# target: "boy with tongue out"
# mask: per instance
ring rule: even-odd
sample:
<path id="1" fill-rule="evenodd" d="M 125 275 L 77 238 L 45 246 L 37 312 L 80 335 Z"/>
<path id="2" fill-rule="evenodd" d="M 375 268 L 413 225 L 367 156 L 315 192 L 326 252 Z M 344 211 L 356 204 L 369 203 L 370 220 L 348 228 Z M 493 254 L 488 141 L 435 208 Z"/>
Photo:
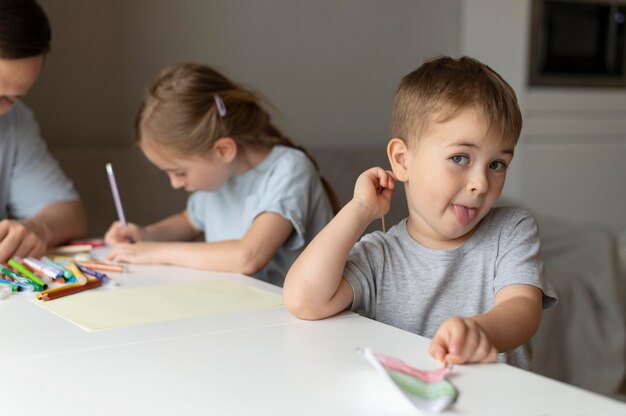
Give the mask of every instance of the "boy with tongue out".
<path id="1" fill-rule="evenodd" d="M 376 320 L 431 338 L 430 354 L 445 363 L 466 363 L 504 361 L 528 370 L 530 364 L 527 343 L 538 327 L 542 310 L 556 303 L 556 296 L 543 274 L 537 225 L 529 213 L 519 208 L 492 208 L 501 193 L 522 125 L 521 115 L 513 89 L 488 66 L 468 57 L 457 59 L 442 57 L 427 62 L 402 80 L 394 98 L 390 140 L 387 149 L 392 171 L 374 167 L 361 174 L 356 182 L 353 198 L 306 248 L 288 272 L 283 290 L 286 307 L 301 319 L 323 319 L 348 308 Z M 386 232 L 377 231 L 359 238 L 369 224 L 387 213 L 397 181 L 404 183 L 410 216 Z"/>

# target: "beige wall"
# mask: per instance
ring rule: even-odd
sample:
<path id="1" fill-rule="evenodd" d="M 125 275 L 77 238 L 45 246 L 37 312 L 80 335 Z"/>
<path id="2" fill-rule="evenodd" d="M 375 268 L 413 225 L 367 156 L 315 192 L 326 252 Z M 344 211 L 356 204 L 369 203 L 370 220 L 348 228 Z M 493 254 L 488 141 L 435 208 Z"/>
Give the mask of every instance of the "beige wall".
<path id="1" fill-rule="evenodd" d="M 53 49 L 41 78 L 28 99 L 41 123 L 44 135 L 53 148 L 68 146 L 128 146 L 132 132 L 132 121 L 143 87 L 164 66 L 179 61 L 198 61 L 216 66 L 233 78 L 261 91 L 276 107 L 276 123 L 296 141 L 309 147 L 329 146 L 382 148 L 386 140 L 392 93 L 401 76 L 418 66 L 425 57 L 441 54 L 468 54 L 483 60 L 503 75 L 516 88 L 525 118 L 525 128 L 505 189 L 505 197 L 520 201 L 540 214 L 597 222 L 626 229 L 626 193 L 622 184 L 626 178 L 626 113 L 626 90 L 529 89 L 526 82 L 530 1 L 508 0 L 385 1 L 379 0 L 306 1 L 282 0 L 177 0 L 112 0 L 100 3 L 94 0 L 40 0 L 53 22 Z"/>
<path id="2" fill-rule="evenodd" d="M 41 78 L 27 100 L 34 108 L 50 146 L 81 145 L 126 145 L 132 132 L 132 120 L 144 86 L 166 65 L 182 61 L 197 61 L 213 65 L 231 77 L 261 91 L 277 108 L 276 121 L 294 140 L 308 146 L 383 146 L 387 138 L 391 98 L 395 87 L 402 75 L 417 67 L 424 58 L 440 54 L 455 54 L 458 50 L 458 1 L 373 0 L 311 1 L 276 0 L 178 0 L 110 0 L 103 2 L 92 0 L 40 0 L 53 25 L 53 49 Z"/>
<path id="3" fill-rule="evenodd" d="M 626 230 L 626 88 L 545 88 L 528 86 L 528 57 L 531 2 L 516 0 L 463 0 L 460 4 L 460 53 L 472 55 L 488 63 L 511 83 L 517 94 L 524 117 L 524 126 L 513 164 L 507 178 L 505 196 L 532 209 L 536 214 L 570 220 L 599 223 L 616 229 Z"/>

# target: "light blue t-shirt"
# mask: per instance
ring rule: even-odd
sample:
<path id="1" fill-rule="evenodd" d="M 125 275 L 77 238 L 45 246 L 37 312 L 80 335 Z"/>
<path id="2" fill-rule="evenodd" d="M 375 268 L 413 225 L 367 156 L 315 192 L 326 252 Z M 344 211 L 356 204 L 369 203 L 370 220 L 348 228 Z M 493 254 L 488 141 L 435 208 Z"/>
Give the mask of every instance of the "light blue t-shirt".
<path id="1" fill-rule="evenodd" d="M 556 303 L 557 299 L 555 292 L 544 276 L 540 250 L 539 232 L 535 219 L 525 210 L 512 207 L 492 209 L 481 221 L 478 228 L 470 238 L 457 247 L 449 250 L 436 250 L 425 247 L 413 240 L 407 229 L 407 220 L 402 221 L 387 232 L 375 232 L 364 236 L 352 249 L 344 270 L 344 276 L 353 288 L 354 300 L 351 309 L 378 321 L 427 337 L 432 338 L 445 320 L 453 316 L 471 316 L 485 312 L 493 307 L 496 293 L 508 285 L 531 285 L 541 290 L 543 295 L 543 307 L 547 308 Z M 530 368 L 530 353 L 525 344 L 509 352 L 499 355 L 498 359 L 525 369 Z"/>
<path id="2" fill-rule="evenodd" d="M 38 126 L 31 111 L 19 100 L 8 112 L 0 116 L 0 220 L 8 217 L 21 219 L 31 217 L 43 208 L 55 202 L 75 200 L 79 199 L 71 181 L 65 176 L 56 160 L 49 154 L 45 142 L 41 139 Z"/>
<path id="3" fill-rule="evenodd" d="M 297 149 L 281 146 L 275 146 L 264 160 L 252 169 L 241 175 L 232 177 L 216 192 L 195 192 L 189 198 L 187 208 L 191 222 L 196 229 L 204 232 L 206 242 L 213 242 L 241 239 L 251 226 L 255 218 L 261 213 L 272 212 L 280 215 L 292 223 L 294 231 L 266 267 L 254 276 L 260 279 L 281 286 L 289 268 L 304 248 L 323 227 L 332 219 L 333 213 L 318 172 L 313 164 L 305 154 Z"/>

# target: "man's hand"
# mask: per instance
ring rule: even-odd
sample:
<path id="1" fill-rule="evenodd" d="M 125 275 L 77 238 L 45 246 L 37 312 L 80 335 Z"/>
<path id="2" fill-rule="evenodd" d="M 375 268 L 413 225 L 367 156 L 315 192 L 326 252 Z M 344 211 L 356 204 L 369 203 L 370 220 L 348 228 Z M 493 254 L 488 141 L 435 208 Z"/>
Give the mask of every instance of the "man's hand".
<path id="1" fill-rule="evenodd" d="M 31 256 L 36 257 L 40 257 L 45 254 L 50 236 L 50 232 L 45 226 L 33 221 L 22 221 L 7 219 L 0 221 L 0 262 L 4 262 L 14 256 L 23 257 Z"/>

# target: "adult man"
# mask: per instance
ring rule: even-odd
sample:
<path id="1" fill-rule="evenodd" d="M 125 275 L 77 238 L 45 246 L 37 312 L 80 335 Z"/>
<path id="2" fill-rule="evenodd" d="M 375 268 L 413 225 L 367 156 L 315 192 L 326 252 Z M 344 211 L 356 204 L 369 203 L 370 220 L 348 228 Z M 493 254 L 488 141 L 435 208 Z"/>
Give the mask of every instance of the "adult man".
<path id="1" fill-rule="evenodd" d="M 47 248 L 82 235 L 86 229 L 86 221 L 83 207 L 72 184 L 62 172 L 56 160 L 48 153 L 47 148 L 40 136 L 38 126 L 30 110 L 19 100 L 26 95 L 40 73 L 46 54 L 50 48 L 51 33 L 47 17 L 39 5 L 33 0 L 0 0 L 0 220 L 0 263 L 13 256 L 41 256 Z"/>

